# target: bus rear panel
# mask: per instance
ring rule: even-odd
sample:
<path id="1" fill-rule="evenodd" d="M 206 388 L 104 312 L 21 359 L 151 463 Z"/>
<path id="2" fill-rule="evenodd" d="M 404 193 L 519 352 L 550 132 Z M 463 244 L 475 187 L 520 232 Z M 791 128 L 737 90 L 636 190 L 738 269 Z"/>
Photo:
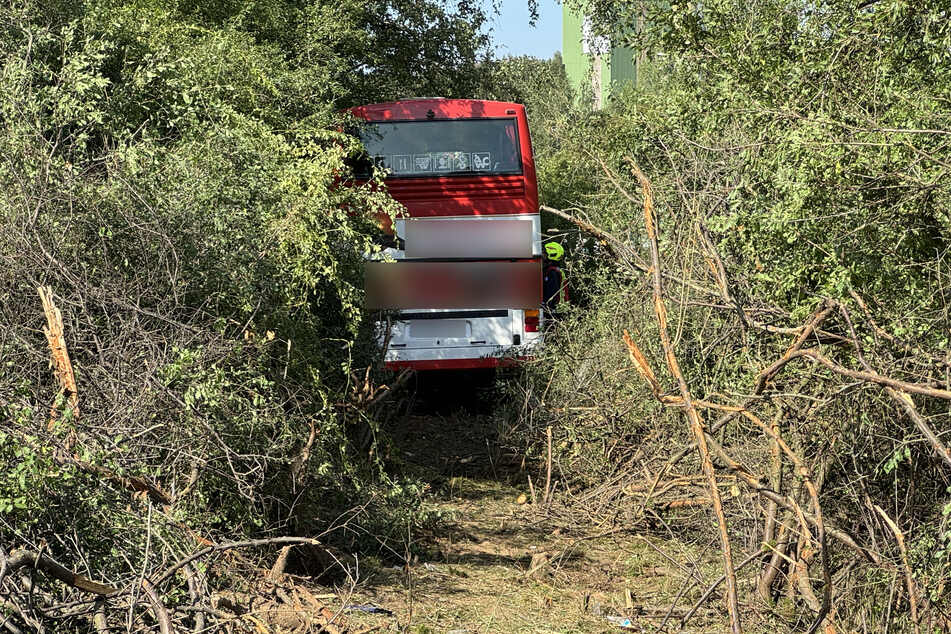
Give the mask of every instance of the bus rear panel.
<path id="1" fill-rule="evenodd" d="M 367 263 L 367 307 L 386 312 L 379 324 L 386 365 L 391 368 L 460 369 L 494 367 L 531 356 L 533 348 L 541 343 L 541 246 L 536 177 L 524 107 L 518 104 L 472 100 L 426 99 L 362 106 L 351 111 L 366 122 L 358 132 L 368 152 L 354 167 L 358 178 L 368 178 L 373 169 L 385 169 L 388 192 L 406 207 L 407 214 L 391 227 L 396 247 L 387 249 L 382 260 Z"/>

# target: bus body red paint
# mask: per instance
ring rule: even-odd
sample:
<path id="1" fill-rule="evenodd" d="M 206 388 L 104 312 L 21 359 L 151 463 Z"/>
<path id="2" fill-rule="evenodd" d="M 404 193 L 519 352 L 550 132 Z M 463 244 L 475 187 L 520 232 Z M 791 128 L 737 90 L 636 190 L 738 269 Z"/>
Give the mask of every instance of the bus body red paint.
<path id="1" fill-rule="evenodd" d="M 495 223 L 494 219 L 513 218 L 510 222 L 531 222 L 532 233 L 519 238 L 532 263 L 537 263 L 541 280 L 541 245 L 537 178 L 525 108 L 521 104 L 478 100 L 429 98 L 364 105 L 348 110 L 356 118 L 367 122 L 360 134 L 367 149 L 362 170 L 367 179 L 372 165 L 387 168 L 385 181 L 388 192 L 406 208 L 406 217 L 397 219 L 395 228 L 387 221 L 382 223 L 398 237 L 397 244 L 407 236 L 406 224 L 420 221 L 445 223 L 450 235 L 470 237 L 468 232 L 450 223 L 466 219 L 480 219 L 495 227 L 493 236 L 523 236 Z M 537 323 L 525 323 L 526 302 L 497 307 L 506 311 L 505 316 L 459 315 L 458 296 L 444 306 L 433 305 L 424 316 L 415 308 L 416 319 L 399 320 L 399 313 L 390 329 L 400 343 L 386 351 L 386 367 L 434 370 L 498 367 L 530 356 L 532 346 L 542 341 Z M 488 256 L 473 246 L 466 255 L 453 255 L 457 261 L 525 262 L 525 252 L 510 257 Z M 414 259 L 402 245 L 388 255 L 397 262 Z M 484 297 L 463 308 L 484 309 L 488 300 Z M 503 285 L 505 277 L 491 278 L 489 285 Z M 454 167 L 444 170 L 436 168 L 449 160 Z M 434 279 L 438 277 L 440 264 L 433 262 Z M 476 345 L 492 352 L 474 354 Z M 502 245 L 505 240 L 477 244 Z M 446 320 L 437 316 L 442 309 L 447 312 Z M 445 329 L 433 323 L 437 321 L 445 321 Z M 426 272 L 426 259 L 418 260 Z M 537 303 L 541 304 L 541 286 Z M 393 343 L 388 336 L 381 339 Z"/>

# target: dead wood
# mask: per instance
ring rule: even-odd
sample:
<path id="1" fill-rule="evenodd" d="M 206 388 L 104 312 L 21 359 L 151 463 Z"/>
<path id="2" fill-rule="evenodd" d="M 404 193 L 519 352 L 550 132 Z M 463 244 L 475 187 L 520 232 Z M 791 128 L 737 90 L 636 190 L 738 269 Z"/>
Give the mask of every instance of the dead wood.
<path id="1" fill-rule="evenodd" d="M 736 416 L 749 414 L 745 406 L 728 406 L 697 399 L 693 403 L 694 406 L 729 412 L 712 429 L 703 431 L 709 446 L 720 461 L 738 476 L 740 481 L 766 499 L 804 518 L 813 526 L 818 526 L 818 520 L 815 516 L 804 511 L 796 501 L 764 485 L 762 478 L 731 457 L 713 437 L 715 430 Z M 825 532 L 834 537 L 839 541 L 860 553 L 868 560 L 878 564 L 882 563 L 880 557 L 873 552 L 859 545 L 852 537 L 842 530 L 829 526 L 823 521 Z M 660 394 L 659 385 L 655 395 L 663 404 L 670 406 L 685 406 L 682 397 Z M 644 358 L 626 331 L 625 342 L 631 351 L 632 359 L 635 355 L 634 348 Z M 687 453 L 684 449 L 673 457 L 678 459 Z M 665 470 L 675 460 L 671 459 L 665 465 Z M 645 362 L 644 368 L 650 369 Z"/>
<path id="2" fill-rule="evenodd" d="M 169 615 L 157 591 L 147 580 L 143 579 L 141 582 L 142 587 L 145 592 L 150 604 L 161 634 L 171 634 L 174 632 Z"/>
<path id="3" fill-rule="evenodd" d="M 121 475 L 106 467 L 90 463 L 68 453 L 64 448 L 55 447 L 52 453 L 52 458 L 59 466 L 70 466 L 88 474 L 102 478 L 128 491 L 147 495 L 155 503 L 161 505 L 168 505 L 172 503 L 172 497 L 158 485 L 138 476 L 131 476 Z M 34 439 L 18 433 L 16 439 L 26 445 L 38 449 L 40 444 Z"/>
<path id="4" fill-rule="evenodd" d="M 186 581 L 192 606 L 196 607 L 200 605 L 202 594 L 202 588 L 203 584 L 195 567 L 189 564 L 182 568 L 186 576 Z M 194 623 L 193 632 L 196 634 L 205 630 L 205 613 L 202 611 L 196 611 L 194 618 Z"/>
<path id="5" fill-rule="evenodd" d="M 931 445 L 937 455 L 951 468 L 951 450 L 940 439 L 928 423 L 920 414 L 915 406 L 914 400 L 909 394 L 891 387 L 885 387 L 885 392 L 894 400 L 899 404 L 918 429 Z"/>
<path id="6" fill-rule="evenodd" d="M 79 419 L 78 391 L 75 375 L 66 345 L 62 313 L 53 300 L 52 290 L 48 287 L 39 286 L 37 291 L 42 303 L 47 324 L 44 330 L 50 349 L 50 365 L 60 386 L 60 391 L 74 420 Z M 93 464 L 67 454 L 76 441 L 76 433 L 71 433 L 67 441 L 67 451 L 55 451 L 53 457 L 58 464 L 73 466 L 86 473 L 104 478 L 129 491 L 147 494 L 156 504 L 171 504 L 172 500 L 171 496 L 159 487 L 143 478 L 135 476 L 122 476 L 105 467 Z M 51 406 L 49 429 L 52 430 L 59 416 L 57 402 Z"/>
<path id="7" fill-rule="evenodd" d="M 719 577 L 713 584 L 711 584 L 685 615 L 679 621 L 682 629 L 692 616 L 710 597 L 716 590 L 726 579 L 726 574 Z M 759 558 L 763 554 L 763 550 L 759 550 L 738 564 L 735 570 L 738 571 L 742 570 L 745 566 Z"/>
<path id="8" fill-rule="evenodd" d="M 924 418 L 917 411 L 913 398 L 907 392 L 885 385 L 884 390 L 891 398 L 899 404 L 918 429 L 925 437 L 938 455 L 947 465 L 951 467 L 951 451 L 940 439 Z M 845 306 L 839 303 L 840 311 L 850 330 L 853 345 L 855 349 L 856 357 L 868 373 L 875 373 L 873 369 L 864 356 L 861 343 L 857 335 L 848 311 Z M 861 298 L 853 291 L 852 296 L 865 310 L 867 318 L 874 328 L 877 328 Z"/>
<path id="9" fill-rule="evenodd" d="M 547 506 L 550 502 L 551 498 L 551 484 L 552 462 L 552 430 L 551 426 L 546 427 L 547 443 L 546 477 L 543 500 L 543 504 Z"/>
<path id="10" fill-rule="evenodd" d="M 201 606 L 201 610 L 211 614 L 220 622 L 238 619 L 253 622 L 257 631 L 296 633 L 315 632 L 323 634 L 343 634 L 349 630 L 340 623 L 340 615 L 315 597 L 302 584 L 270 582 L 259 588 L 257 592 L 243 592 L 227 590 L 213 594 L 210 599 L 211 607 Z"/>
<path id="11" fill-rule="evenodd" d="M 301 475 L 304 471 L 312 451 L 313 445 L 317 435 L 317 428 L 313 420 L 308 421 L 309 427 L 309 433 L 308 438 L 298 455 L 292 460 L 290 468 L 292 480 L 296 487 Z"/>
<path id="12" fill-rule="evenodd" d="M 794 342 L 778 360 L 760 372 L 754 386 L 754 394 L 761 395 L 767 385 L 778 373 L 784 366 L 790 362 L 816 330 L 819 325 L 825 320 L 832 311 L 832 307 L 827 302 L 823 302 L 804 326 Z"/>
<path id="13" fill-rule="evenodd" d="M 917 588 L 909 562 L 907 549 L 905 541 L 904 535 L 892 518 L 878 505 L 873 505 L 876 512 L 880 515 L 895 537 L 899 547 L 904 575 L 905 579 L 912 622 L 916 633 L 920 632 L 920 625 L 918 609 L 918 605 L 920 601 Z"/>
<path id="14" fill-rule="evenodd" d="M 706 476 L 710 496 L 718 523 L 723 554 L 724 575 L 726 580 L 726 602 L 733 634 L 740 634 L 742 630 L 740 621 L 735 572 L 733 566 L 731 545 L 715 473 L 706 440 L 703 423 L 695 406 L 685 379 L 680 369 L 669 334 L 664 301 L 661 265 L 658 242 L 657 225 L 650 182 L 637 166 L 631 162 L 632 169 L 642 187 L 644 218 L 650 247 L 653 278 L 654 310 L 658 322 L 660 338 L 669 370 L 677 381 L 685 409 L 686 416 L 690 424 L 700 456 L 703 471 Z"/>
<path id="15" fill-rule="evenodd" d="M 168 581 L 178 570 L 195 561 L 216 552 L 222 552 L 233 549 L 248 548 L 280 544 L 311 544 L 319 546 L 321 542 L 312 538 L 287 536 L 267 538 L 232 542 L 225 542 L 218 544 L 212 544 L 198 550 L 169 567 L 153 584 L 157 587 Z"/>
<path id="16" fill-rule="evenodd" d="M 771 488 L 778 492 L 782 492 L 782 481 L 783 465 L 778 443 L 771 437 L 770 442 L 770 471 L 769 475 Z M 777 505 L 774 501 L 769 501 L 766 508 L 762 541 L 768 543 L 773 541 L 775 534 Z M 779 434 L 779 422 L 783 415 L 783 409 L 779 408 L 771 422 L 771 426 L 775 433 Z"/>
<path id="17" fill-rule="evenodd" d="M 277 558 L 269 571 L 269 578 L 276 580 L 280 578 L 284 573 L 286 569 L 291 549 L 293 548 L 293 545 L 289 545 L 282 547 Z"/>
<path id="18" fill-rule="evenodd" d="M 382 386 L 379 390 L 367 404 L 367 409 L 371 409 L 384 402 L 396 394 L 402 386 L 406 384 L 414 374 L 414 371 L 409 369 L 402 370 L 394 381 L 388 385 Z"/>
<path id="19" fill-rule="evenodd" d="M 66 345 L 62 313 L 55 305 L 52 298 L 52 288 L 40 286 L 37 290 L 42 303 L 47 322 L 44 332 L 49 345 L 51 358 L 50 364 L 53 369 L 66 404 L 75 419 L 79 418 L 80 412 L 78 404 L 78 390 L 74 373 Z M 58 417 L 57 402 L 51 405 L 49 428 L 51 431 Z"/>
<path id="20" fill-rule="evenodd" d="M 798 337 L 781 359 L 760 372 L 755 383 L 752 395 L 738 408 L 729 411 L 723 416 L 710 426 L 708 434 L 713 434 L 738 417 L 741 411 L 750 407 L 758 400 L 768 384 L 790 360 L 789 355 L 800 348 L 817 330 L 818 325 L 827 317 L 831 309 L 823 304 L 817 310 L 807 323 L 802 326 L 791 330 Z M 632 360 L 639 371 L 642 365 L 652 378 L 654 373 L 650 369 L 643 354 L 636 346 L 628 337 L 625 341 L 629 348 Z M 672 456 L 658 473 L 658 478 L 663 477 L 669 469 L 696 449 L 695 444 L 691 443 Z M 651 383 L 651 379 L 642 372 L 642 376 L 649 382 L 656 395 L 661 392 L 655 378 Z"/>
<path id="21" fill-rule="evenodd" d="M 105 602 L 101 600 L 96 602 L 97 603 L 93 619 L 93 624 L 98 634 L 107 634 L 109 631 L 109 627 L 105 610 Z"/>
<path id="22" fill-rule="evenodd" d="M 786 522 L 791 518 L 791 512 L 787 511 L 784 514 L 784 521 L 780 523 L 780 527 L 774 546 L 770 547 L 771 552 L 770 557 L 758 579 L 756 589 L 757 593 L 764 601 L 769 602 L 772 598 L 772 586 L 780 571 L 782 562 L 786 555 L 787 550 L 790 544 L 787 532 Z M 764 541 L 763 544 L 771 544 L 774 540 Z"/>
<path id="23" fill-rule="evenodd" d="M 715 439 L 708 436 L 708 443 L 714 455 L 728 468 L 739 476 L 739 480 L 765 499 L 774 501 L 780 506 L 803 517 L 811 526 L 818 526 L 817 518 L 803 509 L 795 500 L 771 490 L 762 482 L 762 478 L 731 457 Z M 887 567 L 878 554 L 858 544 L 853 537 L 846 532 L 831 525 L 824 522 L 826 533 L 860 554 L 868 561 Z"/>
<path id="24" fill-rule="evenodd" d="M 899 348 L 906 353 L 918 355 L 925 357 L 932 363 L 946 367 L 951 367 L 951 359 L 942 358 L 932 353 L 928 352 L 901 340 L 885 330 L 877 323 L 863 298 L 851 288 L 848 293 L 856 302 L 865 314 L 866 321 L 871 327 L 875 333 L 893 345 Z"/>
<path id="25" fill-rule="evenodd" d="M 72 587 L 101 596 L 113 595 L 119 592 L 117 588 L 91 580 L 60 565 L 47 556 L 40 553 L 21 549 L 13 552 L 5 562 L 5 566 L 0 571 L 0 584 L 7 575 L 24 567 L 31 567 L 44 573 L 49 577 Z"/>
<path id="26" fill-rule="evenodd" d="M 709 265 L 717 283 L 721 296 L 727 304 L 733 306 L 744 329 L 752 327 L 751 321 L 743 307 L 737 299 L 731 288 L 725 267 L 708 229 L 702 223 L 698 225 L 698 233 L 707 255 Z"/>
<path id="27" fill-rule="evenodd" d="M 23 634 L 23 631 L 11 620 L 11 616 L 15 613 L 20 615 L 26 623 L 30 623 L 29 619 L 25 617 L 21 608 L 16 604 L 0 596 L 0 606 L 3 610 L 2 618 L 0 618 L 0 625 L 12 634 Z"/>
<path id="28" fill-rule="evenodd" d="M 824 583 L 821 607 L 812 607 L 819 613 L 807 633 L 811 634 L 817 630 L 827 615 L 831 606 L 831 595 L 832 585 L 829 567 L 828 553 L 825 536 L 825 525 L 823 521 L 822 511 L 817 489 L 812 478 L 811 471 L 797 454 L 792 451 L 775 428 L 766 424 L 760 419 L 749 411 L 744 411 L 743 415 L 764 430 L 782 450 L 793 463 L 796 469 L 797 475 L 802 478 L 811 499 L 815 515 L 815 525 L 817 529 Z M 803 537 L 812 537 L 804 520 Z M 808 571 L 806 571 L 805 579 L 808 579 Z"/>
<path id="29" fill-rule="evenodd" d="M 932 387 L 928 385 L 903 381 L 882 375 L 874 371 L 859 371 L 846 368 L 826 357 L 814 349 L 805 349 L 793 353 L 792 358 L 806 357 L 813 360 L 837 374 L 858 380 L 893 388 L 899 390 L 945 400 L 951 400 L 951 391 Z"/>
<path id="30" fill-rule="evenodd" d="M 70 465 L 86 473 L 100 477 L 111 482 L 128 491 L 147 495 L 155 503 L 161 505 L 168 505 L 172 503 L 172 496 L 165 491 L 158 485 L 138 476 L 123 476 L 105 467 L 84 461 L 74 456 L 63 455 L 59 452 L 54 455 L 54 460 L 61 465 Z"/>
<path id="31" fill-rule="evenodd" d="M 561 210 L 545 205 L 539 205 L 540 210 L 548 212 L 568 221 L 598 239 L 613 257 L 618 258 L 621 253 L 629 254 L 631 250 L 629 245 L 607 232 L 584 220 L 575 217 Z M 649 268 L 645 262 L 635 255 L 631 254 L 632 266 L 645 274 Z"/>

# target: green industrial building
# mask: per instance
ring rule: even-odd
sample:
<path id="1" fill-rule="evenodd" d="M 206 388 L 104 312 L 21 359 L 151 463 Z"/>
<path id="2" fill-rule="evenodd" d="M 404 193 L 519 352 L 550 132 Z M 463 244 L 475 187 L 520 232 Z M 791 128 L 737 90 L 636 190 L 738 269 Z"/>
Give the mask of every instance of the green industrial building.
<path id="1" fill-rule="evenodd" d="M 599 109 L 605 105 L 612 92 L 627 83 L 636 85 L 638 80 L 638 62 L 635 51 L 629 48 L 612 46 L 608 37 L 593 35 L 589 19 L 563 5 L 563 29 L 562 56 L 569 81 L 576 92 L 583 99 L 590 99 L 593 108 Z"/>

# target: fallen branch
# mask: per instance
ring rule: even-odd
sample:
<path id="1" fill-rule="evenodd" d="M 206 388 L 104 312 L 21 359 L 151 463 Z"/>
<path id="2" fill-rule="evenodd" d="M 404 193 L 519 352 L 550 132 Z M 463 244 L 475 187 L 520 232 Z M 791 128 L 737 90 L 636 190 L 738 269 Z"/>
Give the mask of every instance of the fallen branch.
<path id="1" fill-rule="evenodd" d="M 951 467 L 951 451 L 940 439 L 924 418 L 918 413 L 913 399 L 909 394 L 886 385 L 884 391 L 903 408 L 919 430 L 927 438 L 936 453 Z M 863 367 L 872 374 L 874 370 L 865 358 L 860 341 L 857 335 L 846 307 L 840 303 L 839 305 L 840 311 L 848 326 L 852 337 L 852 343 L 856 352 L 856 356 Z M 861 298 L 853 291 L 852 296 L 865 310 L 870 322 L 874 324 Z"/>
<path id="2" fill-rule="evenodd" d="M 388 398 L 397 392 L 399 388 L 406 384 L 413 375 L 415 371 L 408 369 L 404 369 L 391 384 L 382 388 L 367 404 L 366 409 L 370 409 L 383 402 Z"/>
<path id="3" fill-rule="evenodd" d="M 172 627 L 170 618 L 168 613 L 156 590 L 147 580 L 143 579 L 141 585 L 147 596 L 158 625 L 161 634 L 172 634 Z"/>
<path id="4" fill-rule="evenodd" d="M 797 338 L 781 359 L 762 371 L 758 376 L 751 396 L 741 406 L 728 410 L 726 414 L 709 427 L 708 434 L 713 434 L 738 417 L 740 412 L 751 406 L 760 396 L 768 384 L 776 375 L 792 358 L 786 358 L 794 351 L 798 350 L 812 334 L 818 332 L 818 327 L 828 314 L 826 307 L 823 303 L 817 310 L 806 324 L 797 328 L 789 330 L 797 334 Z M 695 443 L 689 443 L 668 460 L 658 473 L 658 479 L 664 476 L 668 470 L 696 449 Z M 654 373 L 650 369 L 643 354 L 628 336 L 624 341 L 628 346 L 632 360 L 639 371 L 642 365 L 652 378 Z M 656 395 L 660 394 L 660 389 L 655 378 L 653 381 L 642 371 L 642 376 L 649 382 Z"/>
<path id="5" fill-rule="evenodd" d="M 99 476 L 129 491 L 145 494 L 156 504 L 167 505 L 172 503 L 172 497 L 159 486 L 139 476 L 123 476 L 105 467 L 89 463 L 72 456 L 62 455 L 58 453 L 53 456 L 57 464 L 73 466 L 82 471 L 91 475 Z"/>
<path id="6" fill-rule="evenodd" d="M 50 363 L 73 420 L 79 418 L 78 391 L 75 375 L 65 342 L 63 318 L 62 314 L 53 301 L 51 288 L 40 286 L 37 291 L 42 303 L 47 323 L 44 330 L 50 349 Z M 58 464 L 74 466 L 84 472 L 105 478 L 128 490 L 147 494 L 154 502 L 167 505 L 172 502 L 171 496 L 155 485 L 142 478 L 134 476 L 122 476 L 104 467 L 90 463 L 68 455 L 64 452 L 56 451 L 53 456 Z M 51 431 L 58 417 L 57 404 L 51 406 L 49 426 Z M 72 433 L 67 441 L 67 447 L 71 448 L 77 437 Z"/>
<path id="7" fill-rule="evenodd" d="M 884 387 L 886 393 L 901 406 L 920 432 L 924 435 L 940 458 L 951 468 L 951 450 L 940 439 L 924 418 L 920 415 L 915 406 L 914 401 L 910 395 L 890 387 Z"/>
<path id="8" fill-rule="evenodd" d="M 874 319 L 865 301 L 853 289 L 849 290 L 850 295 L 856 302 L 865 314 L 866 320 L 876 333 L 890 343 L 900 348 L 905 352 L 925 356 L 932 362 L 947 367 L 951 367 L 951 360 L 947 359 L 943 359 L 935 355 L 901 340 L 884 330 Z"/>
<path id="9" fill-rule="evenodd" d="M 771 554 L 759 576 L 756 583 L 756 591 L 764 602 L 769 602 L 772 597 L 772 586 L 780 571 L 780 561 L 786 558 L 785 554 L 790 542 L 786 532 L 788 530 L 786 522 L 791 518 L 791 512 L 787 510 L 783 515 L 783 519 L 779 524 L 779 529 L 775 539 L 762 540 Z M 777 506 L 776 502 L 769 501 L 773 508 Z"/>
<path id="10" fill-rule="evenodd" d="M 213 553 L 240 548 L 246 548 L 280 544 L 305 544 L 320 545 L 319 541 L 313 538 L 286 536 L 234 542 L 226 542 L 219 544 L 212 544 L 203 548 L 180 560 L 167 569 L 157 580 L 154 584 L 157 587 L 168 581 L 181 568 L 201 558 Z"/>
<path id="11" fill-rule="evenodd" d="M 727 578 L 725 574 L 719 577 L 714 583 L 710 585 L 700 598 L 685 615 L 681 618 L 680 623 L 681 629 L 685 626 L 688 621 L 699 608 Z M 741 562 L 736 567 L 736 572 L 742 569 L 747 565 L 761 556 L 765 552 L 761 549 Z"/>
<path id="12" fill-rule="evenodd" d="M 685 379 L 680 369 L 670 338 L 663 295 L 662 276 L 658 242 L 657 227 L 650 182 L 632 161 L 632 169 L 642 188 L 645 224 L 650 245 L 653 280 L 654 310 L 658 321 L 660 338 L 669 370 L 676 380 L 683 400 L 686 415 L 691 427 L 700 456 L 703 471 L 706 477 L 710 496 L 718 523 L 723 554 L 724 573 L 726 580 L 726 604 L 730 616 L 731 628 L 734 634 L 740 634 L 742 630 L 740 621 L 735 572 L 733 566 L 730 540 L 715 473 L 706 440 L 703 423 L 695 406 Z"/>
<path id="13" fill-rule="evenodd" d="M 885 376 L 873 371 L 863 371 L 851 370 L 840 365 L 812 349 L 796 351 L 791 358 L 805 357 L 813 360 L 837 374 L 858 380 L 869 382 L 907 392 L 919 394 L 945 400 L 951 400 L 951 391 L 916 383 L 911 383 Z"/>
<path id="14" fill-rule="evenodd" d="M 700 407 L 727 412 L 718 422 L 705 432 L 709 445 L 718 458 L 725 466 L 738 475 L 738 479 L 761 496 L 792 512 L 802 516 L 813 526 L 818 526 L 819 520 L 814 516 L 806 512 L 793 500 L 771 489 L 762 482 L 762 478 L 728 455 L 715 439 L 713 435 L 718 429 L 734 418 L 748 411 L 746 405 L 736 406 L 724 405 L 703 400 L 694 400 L 693 405 Z M 825 532 L 861 554 L 868 560 L 878 564 L 882 563 L 879 556 L 861 546 L 850 536 L 842 530 L 824 524 Z M 657 385 L 657 389 L 654 393 L 660 402 L 669 406 L 685 406 L 682 397 L 665 395 L 660 392 L 659 385 L 654 382 L 651 386 Z M 682 450 L 666 463 L 654 480 L 659 480 L 669 467 L 696 447 L 695 443 Z M 625 342 L 628 346 L 632 357 L 639 356 L 643 361 L 643 355 L 625 331 Z M 642 366 L 635 362 L 635 366 L 639 368 L 643 367 L 652 376 L 652 372 L 644 359 Z"/>
<path id="15" fill-rule="evenodd" d="M 809 494 L 815 509 L 815 522 L 821 555 L 821 562 L 823 573 L 823 599 L 816 618 L 812 625 L 808 630 L 806 634 L 813 634 L 819 627 L 829 612 L 831 605 L 831 591 L 832 585 L 825 534 L 825 528 L 817 489 L 813 481 L 810 470 L 795 452 L 791 450 L 775 428 L 767 425 L 760 419 L 749 411 L 744 411 L 742 415 L 763 429 L 791 460 L 796 468 L 797 473 L 802 479 Z M 804 531 L 804 535 L 812 536 Z"/>
<path id="16" fill-rule="evenodd" d="M 708 435 L 708 442 L 712 451 L 725 466 L 739 476 L 739 480 L 752 489 L 759 495 L 775 502 L 780 506 L 801 516 L 812 526 L 818 526 L 818 521 L 815 516 L 803 510 L 794 500 L 774 491 L 763 484 L 762 478 L 731 457 L 715 439 Z M 825 522 L 825 529 L 826 533 L 862 555 L 866 559 L 878 565 L 885 565 L 879 555 L 859 545 L 848 533 Z"/>
<path id="17" fill-rule="evenodd" d="M 552 462 L 552 430 L 551 426 L 546 427 L 547 445 L 546 476 L 545 488 L 544 490 L 543 503 L 546 507 L 550 504 L 551 496 L 551 484 Z"/>
<path id="18" fill-rule="evenodd" d="M 42 572 L 51 578 L 59 581 L 71 587 L 102 596 L 112 595 L 120 592 L 117 588 L 91 580 L 62 566 L 41 553 L 21 549 L 16 551 L 5 561 L 5 565 L 0 570 L 0 584 L 8 574 L 25 567 L 31 567 Z"/>
<path id="19" fill-rule="evenodd" d="M 565 212 L 545 205 L 540 205 L 540 210 L 546 211 L 566 220 L 598 239 L 608 250 L 613 257 L 620 259 L 626 259 L 632 268 L 647 275 L 651 272 L 651 267 L 631 249 L 629 245 L 607 232 L 586 221 L 576 218 Z M 711 297 L 719 297 L 719 293 L 690 281 L 664 273 L 663 277 L 676 283 L 685 285 L 698 292 Z"/>
<path id="20" fill-rule="evenodd" d="M 710 262 L 708 262 L 716 280 L 721 296 L 727 304 L 733 306 L 744 328 L 748 328 L 752 326 L 751 320 L 734 294 L 731 290 L 725 267 L 708 229 L 702 224 L 698 224 L 698 232 L 705 249 L 709 256 Z"/>
<path id="21" fill-rule="evenodd" d="M 786 364 L 790 362 L 816 330 L 832 311 L 832 306 L 823 301 L 807 323 L 802 327 L 801 331 L 794 342 L 778 360 L 760 372 L 755 383 L 753 391 L 754 395 L 760 395 L 768 384 Z"/>
<path id="22" fill-rule="evenodd" d="M 309 433 L 308 438 L 301 450 L 294 458 L 291 462 L 290 469 L 292 480 L 296 486 L 308 462 L 315 439 L 317 435 L 317 428 L 313 420 L 308 421 L 309 427 Z"/>
<path id="23" fill-rule="evenodd" d="M 877 505 L 873 505 L 875 510 L 882 518 L 894 535 L 898 544 L 908 593 L 911 616 L 912 621 L 916 634 L 920 631 L 919 626 L 918 604 L 919 602 L 917 589 L 911 569 L 908 560 L 908 555 L 904 537 L 902 532 L 897 525 L 881 507 Z"/>
<path id="24" fill-rule="evenodd" d="M 186 565 L 183 569 L 185 573 L 189 596 L 192 606 L 200 606 L 201 600 L 201 581 L 195 567 L 191 565 Z M 201 611 L 196 611 L 194 618 L 194 622 L 193 633 L 197 634 L 205 630 L 205 613 Z"/>
<path id="25" fill-rule="evenodd" d="M 548 212 L 570 222 L 601 241 L 602 245 L 605 246 L 613 257 L 620 257 L 620 252 L 630 253 L 630 246 L 614 236 L 590 223 L 575 217 L 561 210 L 545 205 L 539 205 L 540 210 Z M 648 266 L 639 258 L 632 254 L 632 263 L 634 267 L 642 272 L 647 272 Z"/>

